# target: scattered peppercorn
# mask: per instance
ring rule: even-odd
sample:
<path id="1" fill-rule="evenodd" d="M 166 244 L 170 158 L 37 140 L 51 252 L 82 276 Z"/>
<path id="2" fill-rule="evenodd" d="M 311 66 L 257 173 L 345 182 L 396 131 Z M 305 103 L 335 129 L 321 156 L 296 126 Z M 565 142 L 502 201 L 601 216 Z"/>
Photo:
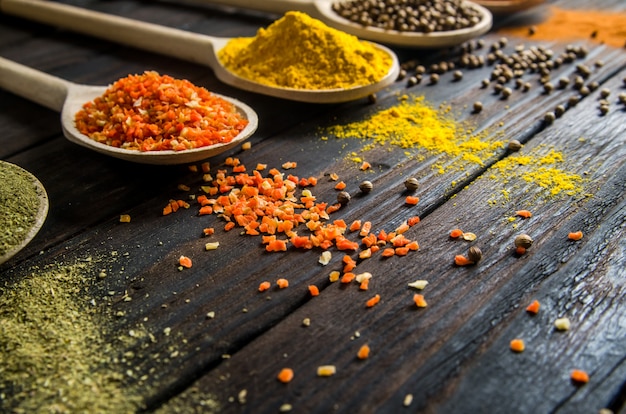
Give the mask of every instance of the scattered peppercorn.
<path id="1" fill-rule="evenodd" d="M 473 246 L 468 249 L 468 255 L 467 255 L 469 260 L 475 263 L 479 262 L 482 258 L 482 251 L 477 246 Z"/>
<path id="2" fill-rule="evenodd" d="M 544 120 L 546 124 L 552 124 L 556 118 L 555 113 L 550 111 L 544 115 Z"/>
<path id="3" fill-rule="evenodd" d="M 512 152 L 516 152 L 520 150 L 522 148 L 522 144 L 517 140 L 511 140 L 508 144 L 507 149 Z"/>
<path id="4" fill-rule="evenodd" d="M 482 103 L 479 101 L 475 101 L 473 105 L 473 109 L 474 113 L 478 113 L 482 111 L 483 107 Z"/>
<path id="5" fill-rule="evenodd" d="M 372 191 L 373 187 L 373 184 L 369 181 L 366 180 L 366 181 L 361 182 L 359 186 L 360 191 L 366 194 Z"/>
<path id="6" fill-rule="evenodd" d="M 407 190 L 412 191 L 416 191 L 419 186 L 419 182 L 416 178 L 412 177 L 408 178 L 404 181 L 404 184 Z"/>
<path id="7" fill-rule="evenodd" d="M 337 194 L 337 200 L 340 204 L 344 205 L 348 203 L 350 201 L 351 197 L 349 193 L 345 191 L 342 191 Z"/>
<path id="8" fill-rule="evenodd" d="M 516 247 L 521 247 L 525 249 L 527 249 L 531 247 L 533 243 L 533 240 L 529 235 L 525 234 L 520 234 L 515 238 L 514 243 Z"/>

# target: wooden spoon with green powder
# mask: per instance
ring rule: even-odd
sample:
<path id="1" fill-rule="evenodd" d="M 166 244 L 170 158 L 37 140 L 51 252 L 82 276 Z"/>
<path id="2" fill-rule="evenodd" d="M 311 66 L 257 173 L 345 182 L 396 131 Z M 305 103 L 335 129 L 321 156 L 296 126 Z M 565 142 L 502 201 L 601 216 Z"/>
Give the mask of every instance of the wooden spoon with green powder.
<path id="1" fill-rule="evenodd" d="M 42 226 L 46 218 L 49 206 L 47 194 L 42 184 L 34 175 L 18 166 L 4 161 L 0 161 L 0 264 L 6 262 L 28 244 L 35 236 Z"/>
<path id="2" fill-rule="evenodd" d="M 318 89 L 302 89 L 270 85 L 242 77 L 224 67 L 218 57 L 218 52 L 226 46 L 231 39 L 214 37 L 93 11 L 58 3 L 38 0 L 0 0 L 0 10 L 4 13 L 10 14 L 61 27 L 116 42 L 209 66 L 222 82 L 247 91 L 290 100 L 314 103 L 335 103 L 346 102 L 366 97 L 395 82 L 400 69 L 398 59 L 394 52 L 382 45 L 372 44 L 380 51 L 388 55 L 390 62 L 387 74 L 372 83 L 346 88 Z"/>

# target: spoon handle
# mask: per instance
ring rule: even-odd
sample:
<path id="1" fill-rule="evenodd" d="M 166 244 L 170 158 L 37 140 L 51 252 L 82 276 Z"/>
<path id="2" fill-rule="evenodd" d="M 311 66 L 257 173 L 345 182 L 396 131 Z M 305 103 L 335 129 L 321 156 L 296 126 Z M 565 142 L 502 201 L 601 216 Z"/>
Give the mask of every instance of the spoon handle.
<path id="1" fill-rule="evenodd" d="M 7 90 L 17 95 L 25 98 L 42 105 L 57 112 L 61 112 L 70 88 L 74 84 L 65 80 L 25 66 L 4 58 L 0 57 L 0 88 Z"/>
<path id="2" fill-rule="evenodd" d="M 48 1 L 34 0 L 0 0 L 0 10 L 5 13 L 14 15 L 47 24 L 53 25 L 96 37 L 181 59 L 214 67 L 215 63 L 214 52 L 215 43 L 221 43 L 221 39 L 149 23 L 72 6 Z"/>
<path id="3" fill-rule="evenodd" d="M 215 4 L 259 11 L 278 14 L 283 14 L 289 11 L 300 11 L 308 14 L 313 17 L 319 18 L 319 14 L 320 14 L 315 5 L 315 0 L 265 0 L 261 1 L 257 0 L 194 0 L 199 3 Z"/>

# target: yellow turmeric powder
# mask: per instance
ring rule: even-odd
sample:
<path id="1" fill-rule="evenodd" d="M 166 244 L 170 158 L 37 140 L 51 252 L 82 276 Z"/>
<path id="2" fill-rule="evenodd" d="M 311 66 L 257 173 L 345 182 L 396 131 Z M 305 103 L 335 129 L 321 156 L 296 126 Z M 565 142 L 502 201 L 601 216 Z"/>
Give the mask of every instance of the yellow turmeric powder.
<path id="1" fill-rule="evenodd" d="M 507 157 L 495 164 L 492 168 L 492 173 L 487 175 L 488 178 L 501 182 L 506 185 L 515 184 L 516 181 L 520 182 L 533 183 L 545 194 L 552 196 L 566 195 L 571 196 L 579 194 L 582 190 L 583 179 L 580 175 L 569 172 L 559 167 L 564 163 L 564 155 L 552 148 L 546 153 L 542 154 L 545 150 L 545 146 L 541 145 L 528 154 Z"/>
<path id="2" fill-rule="evenodd" d="M 468 125 L 458 122 L 450 116 L 447 109 L 436 109 L 426 102 L 423 96 L 411 97 L 402 95 L 398 104 L 376 113 L 367 119 L 349 124 L 332 126 L 325 131 L 338 138 L 350 138 L 371 139 L 373 144 L 397 146 L 404 149 L 415 148 L 421 148 L 433 153 L 444 153 L 451 156 L 459 156 L 467 162 L 482 165 L 484 160 L 491 156 L 495 155 L 496 149 L 504 147 L 501 141 L 486 140 L 487 132 L 474 133 Z M 371 149 L 370 145 L 364 149 Z"/>
<path id="3" fill-rule="evenodd" d="M 227 69 L 241 77 L 266 85 L 285 88 L 316 90 L 345 89 L 376 83 L 389 73 L 393 63 L 392 57 L 385 51 L 368 42 L 361 41 L 356 37 L 329 27 L 320 21 L 300 12 L 289 12 L 266 28 L 259 29 L 255 37 L 237 38 L 233 39 L 218 52 L 218 57 Z"/>

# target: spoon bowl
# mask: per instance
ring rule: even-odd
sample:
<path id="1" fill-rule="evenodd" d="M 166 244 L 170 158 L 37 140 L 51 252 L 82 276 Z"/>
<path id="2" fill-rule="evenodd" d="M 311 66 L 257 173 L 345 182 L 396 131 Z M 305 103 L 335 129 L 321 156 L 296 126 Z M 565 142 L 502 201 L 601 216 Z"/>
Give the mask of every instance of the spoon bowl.
<path id="1" fill-rule="evenodd" d="M 375 27 L 361 25 L 344 18 L 335 12 L 332 7 L 335 2 L 339 4 L 340 0 L 267 0 L 260 1 L 256 0 L 195 0 L 193 1 L 209 4 L 216 4 L 278 14 L 283 14 L 289 11 L 295 10 L 303 12 L 323 22 L 329 26 L 364 39 L 395 46 L 419 48 L 438 48 L 458 45 L 487 32 L 492 27 L 492 16 L 490 11 L 475 2 L 465 1 L 466 5 L 479 12 L 481 16 L 480 22 L 474 26 L 462 29 L 427 33 L 405 31 L 387 30 Z"/>
<path id="2" fill-rule="evenodd" d="M 129 161 L 147 164 L 182 164 L 196 162 L 216 155 L 236 146 L 253 134 L 256 130 L 258 125 L 258 118 L 256 112 L 247 105 L 235 99 L 217 94 L 212 94 L 232 103 L 238 112 L 248 120 L 248 125 L 230 142 L 181 151 L 166 150 L 160 151 L 142 151 L 119 148 L 100 143 L 79 132 L 75 125 L 75 115 L 85 103 L 93 100 L 104 93 L 107 87 L 76 84 L 33 69 L 0 57 L 0 87 L 52 109 L 61 112 L 61 120 L 63 133 L 68 140 L 77 144 L 104 154 Z"/>
<path id="3" fill-rule="evenodd" d="M 1 164 L 3 164 L 8 168 L 13 168 L 19 170 L 31 179 L 39 201 L 38 210 L 34 218 L 35 220 L 23 239 L 19 244 L 12 247 L 0 255 L 0 264 L 6 262 L 21 250 L 32 240 L 42 227 L 46 219 L 49 208 L 49 200 L 45 189 L 41 182 L 31 173 L 16 165 L 4 161 L 0 161 Z"/>
<path id="4" fill-rule="evenodd" d="M 398 59 L 394 52 L 382 45 L 373 44 L 384 51 L 392 58 L 392 64 L 387 74 L 377 82 L 346 89 L 311 90 L 274 87 L 243 78 L 228 70 L 222 65 L 217 56 L 217 52 L 225 46 L 231 39 L 214 37 L 93 11 L 58 3 L 38 0 L 1 0 L 0 7 L 2 12 L 19 16 L 127 45 L 208 66 L 212 68 L 218 79 L 225 83 L 238 88 L 257 93 L 290 100 L 312 103 L 338 103 L 352 101 L 369 95 L 391 84 L 395 81 L 400 70 Z"/>

